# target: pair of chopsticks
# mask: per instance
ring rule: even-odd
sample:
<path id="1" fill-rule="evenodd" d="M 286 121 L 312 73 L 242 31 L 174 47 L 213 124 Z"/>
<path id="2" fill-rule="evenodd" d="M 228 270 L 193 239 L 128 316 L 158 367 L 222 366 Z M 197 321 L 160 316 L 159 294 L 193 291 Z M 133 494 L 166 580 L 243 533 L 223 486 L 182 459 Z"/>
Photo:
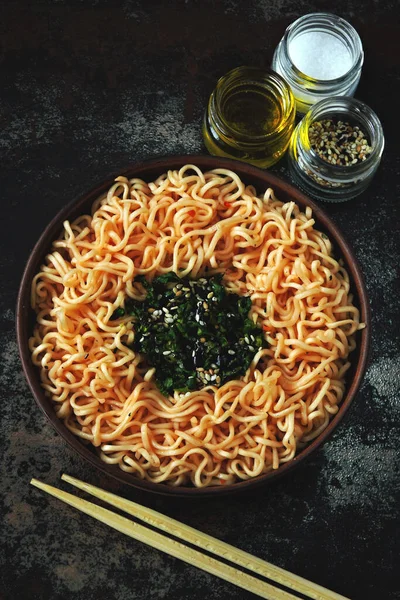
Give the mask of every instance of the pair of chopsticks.
<path id="1" fill-rule="evenodd" d="M 70 484 L 153 527 L 177 538 L 181 541 L 163 535 L 116 513 L 35 479 L 31 479 L 31 484 L 94 518 L 135 539 L 173 556 L 268 600 L 299 600 L 299 597 L 281 588 L 283 587 L 314 600 L 349 600 L 342 596 L 230 545 L 153 510 L 86 483 L 69 475 L 63 474 L 62 479 Z M 209 555 L 212 554 L 276 583 L 279 587 L 250 575 Z M 181 542 L 185 542 L 205 550 L 209 554 L 205 554 Z"/>

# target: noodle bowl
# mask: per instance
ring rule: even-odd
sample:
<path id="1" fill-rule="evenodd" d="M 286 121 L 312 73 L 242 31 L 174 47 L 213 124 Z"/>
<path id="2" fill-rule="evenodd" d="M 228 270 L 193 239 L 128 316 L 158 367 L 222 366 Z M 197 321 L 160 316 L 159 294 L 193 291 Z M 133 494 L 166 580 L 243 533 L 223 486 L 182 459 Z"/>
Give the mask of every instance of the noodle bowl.
<path id="1" fill-rule="evenodd" d="M 53 402 L 56 414 L 75 435 L 97 447 L 102 460 L 147 481 L 199 488 L 233 483 L 279 469 L 328 427 L 344 396 L 349 353 L 355 348 L 355 333 L 363 327 L 352 299 L 348 274 L 342 263 L 334 258 L 329 238 L 315 227 L 311 207 L 301 211 L 294 202 L 281 202 L 270 188 L 262 192 L 247 185 L 232 170 L 220 169 L 204 172 L 191 164 L 169 171 L 151 183 L 119 176 L 107 193 L 94 202 L 92 213 L 64 223 L 64 229 L 32 283 L 32 304 L 38 319 L 29 343 L 34 365 L 39 367 L 42 387 Z M 130 348 L 135 336 L 135 323 L 128 317 L 116 323 L 110 318 L 126 299 L 140 297 L 134 278 L 143 274 L 149 279 L 170 271 L 195 278 L 222 272 L 226 290 L 251 297 L 250 318 L 263 329 L 269 347 L 258 350 L 244 376 L 219 386 L 209 385 L 200 390 L 164 397 L 154 383 L 154 372 L 143 357 Z"/>

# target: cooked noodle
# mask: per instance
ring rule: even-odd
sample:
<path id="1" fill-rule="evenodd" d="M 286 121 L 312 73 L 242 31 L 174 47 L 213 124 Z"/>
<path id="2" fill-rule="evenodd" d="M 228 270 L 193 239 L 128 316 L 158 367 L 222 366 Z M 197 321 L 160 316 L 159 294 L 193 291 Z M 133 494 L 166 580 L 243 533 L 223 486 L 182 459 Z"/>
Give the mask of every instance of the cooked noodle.
<path id="1" fill-rule="evenodd" d="M 32 305 L 37 313 L 37 322 L 30 344 L 34 364 L 39 366 L 43 388 L 53 401 L 57 415 L 73 433 L 99 448 L 101 459 L 143 479 L 177 486 L 192 484 L 199 487 L 228 483 L 255 477 L 293 459 L 299 449 L 322 432 L 337 410 L 345 391 L 344 375 L 349 367 L 348 356 L 355 346 L 355 332 L 363 327 L 349 289 L 349 277 L 344 267 L 333 256 L 329 238 L 315 229 L 310 207 L 301 212 L 294 202 L 280 203 L 269 188 L 261 198 L 252 186 L 246 186 L 234 172 L 220 168 L 203 174 L 196 166 L 190 165 L 169 172 L 151 183 L 119 176 L 108 192 L 94 203 L 92 216 L 82 216 L 72 223 L 64 222 L 64 234 L 55 244 L 32 283 Z M 225 383 L 220 389 L 212 385 L 196 391 L 164 398 L 154 383 L 154 369 L 148 368 L 144 357 L 130 349 L 136 328 L 129 315 L 116 322 L 109 319 L 127 296 L 140 300 L 140 291 L 133 278 L 142 273 L 150 278 L 171 271 L 194 278 L 222 271 L 227 290 L 252 297 L 250 317 L 264 329 L 269 348 L 258 351 L 244 377 Z"/>

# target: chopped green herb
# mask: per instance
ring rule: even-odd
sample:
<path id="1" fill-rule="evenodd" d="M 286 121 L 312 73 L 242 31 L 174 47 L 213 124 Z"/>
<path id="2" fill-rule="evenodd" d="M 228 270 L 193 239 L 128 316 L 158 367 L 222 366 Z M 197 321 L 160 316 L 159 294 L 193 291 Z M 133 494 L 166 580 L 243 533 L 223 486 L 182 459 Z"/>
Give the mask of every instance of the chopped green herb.
<path id="1" fill-rule="evenodd" d="M 110 319 L 112 321 L 116 320 L 120 318 L 125 315 L 125 311 L 122 307 L 118 307 L 113 313 Z"/>
<path id="2" fill-rule="evenodd" d="M 160 391 L 165 395 L 172 394 L 174 390 L 185 392 L 201 388 L 207 385 L 219 386 L 229 380 L 244 374 L 258 349 L 267 346 L 262 330 L 247 317 L 251 308 L 251 299 L 227 291 L 222 283 L 222 274 L 196 280 L 182 278 L 171 272 L 155 278 L 150 284 L 144 277 L 137 277 L 135 282 L 140 282 L 146 291 L 146 298 L 142 301 L 128 299 L 125 304 L 125 312 L 133 317 L 135 322 L 135 340 L 132 347 L 135 351 L 145 355 L 149 364 L 156 369 L 155 378 Z"/>

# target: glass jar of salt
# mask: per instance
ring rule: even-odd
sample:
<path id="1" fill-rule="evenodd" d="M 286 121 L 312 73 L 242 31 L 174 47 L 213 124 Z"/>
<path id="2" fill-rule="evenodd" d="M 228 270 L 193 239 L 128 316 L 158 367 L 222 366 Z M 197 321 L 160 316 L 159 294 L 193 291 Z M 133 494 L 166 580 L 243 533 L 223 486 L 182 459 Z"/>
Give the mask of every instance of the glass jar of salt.
<path id="1" fill-rule="evenodd" d="M 297 113 L 305 114 L 313 104 L 327 97 L 336 96 L 353 96 L 359 81 L 364 57 L 361 40 L 355 29 L 346 21 L 338 16 L 327 13 L 311 13 L 298 19 L 289 26 L 275 51 L 272 64 L 272 68 L 285 78 L 291 88 L 296 100 Z"/>

